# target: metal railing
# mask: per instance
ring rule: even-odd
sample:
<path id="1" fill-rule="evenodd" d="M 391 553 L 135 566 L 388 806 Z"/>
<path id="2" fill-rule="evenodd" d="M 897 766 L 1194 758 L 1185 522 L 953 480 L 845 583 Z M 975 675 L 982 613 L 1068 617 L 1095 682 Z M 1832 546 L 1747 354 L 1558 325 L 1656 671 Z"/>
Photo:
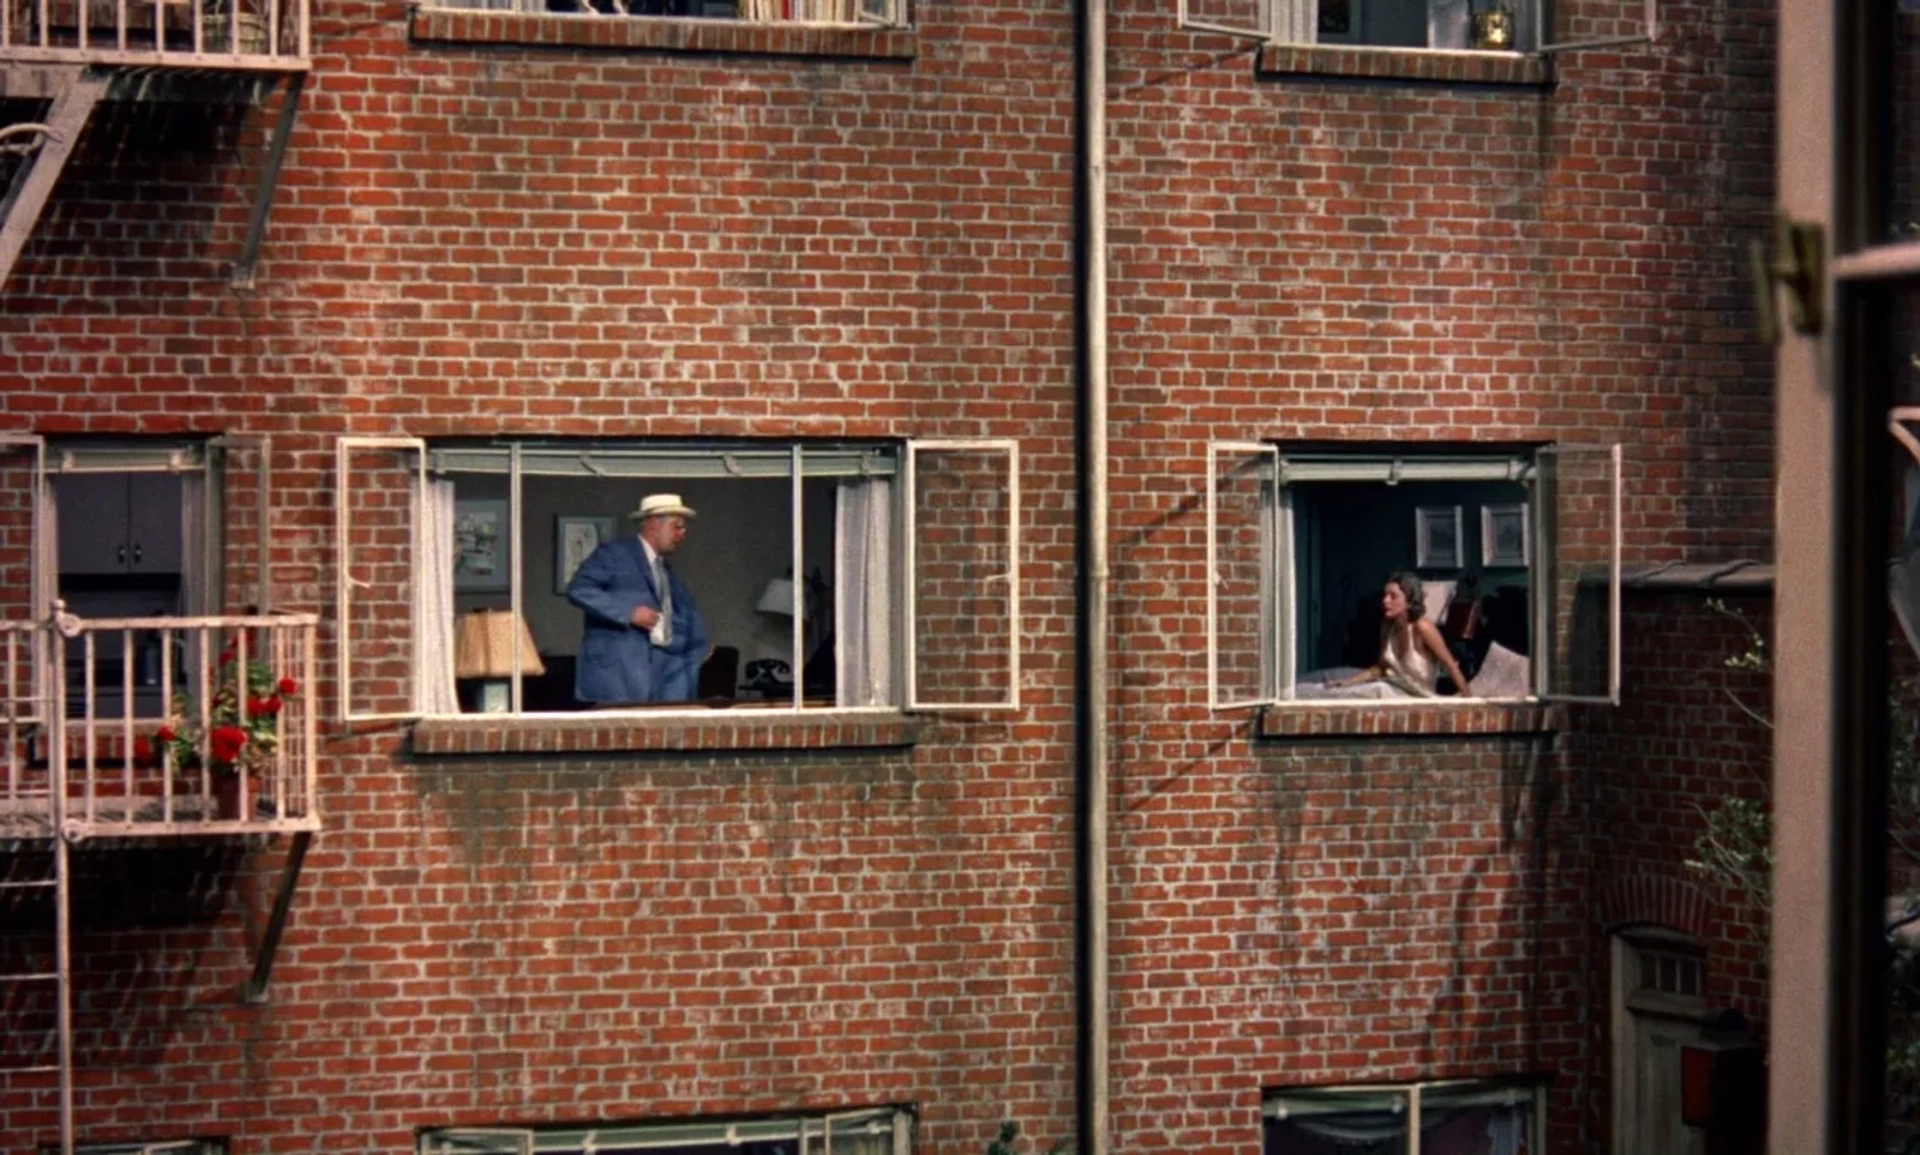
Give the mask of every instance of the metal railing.
<path id="1" fill-rule="evenodd" d="M 115 64 L 284 71 L 306 69 L 311 56 L 311 0 L 0 0 L 0 61 L 43 62 L 96 65 Z"/>
<path id="2" fill-rule="evenodd" d="M 421 0 L 424 7 L 438 9 L 549 13 L 611 17 L 658 17 L 684 19 L 721 19 L 760 24 L 794 24 L 841 28 L 902 27 L 908 23 L 908 0 L 714 0 L 490 0 Z"/>
<path id="3" fill-rule="evenodd" d="M 0 770 L 0 838 L 243 833 L 285 833 L 317 830 L 317 715 L 313 698 L 317 617 L 309 614 L 84 619 L 62 612 L 46 622 L 0 622 Z"/>

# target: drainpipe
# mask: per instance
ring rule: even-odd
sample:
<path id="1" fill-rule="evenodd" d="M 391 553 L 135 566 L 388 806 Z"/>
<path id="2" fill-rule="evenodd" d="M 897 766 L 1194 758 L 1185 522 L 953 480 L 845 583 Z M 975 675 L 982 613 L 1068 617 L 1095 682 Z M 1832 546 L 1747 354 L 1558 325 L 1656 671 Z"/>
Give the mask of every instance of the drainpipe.
<path id="1" fill-rule="evenodd" d="M 1106 122 L 1106 0 L 1074 0 L 1074 36 L 1076 47 L 1074 220 L 1076 439 L 1076 590 L 1074 855 L 1077 868 L 1075 948 L 1076 1030 L 1075 1130 L 1080 1155 L 1106 1155 L 1109 1150 L 1108 827 L 1108 509 Z"/>

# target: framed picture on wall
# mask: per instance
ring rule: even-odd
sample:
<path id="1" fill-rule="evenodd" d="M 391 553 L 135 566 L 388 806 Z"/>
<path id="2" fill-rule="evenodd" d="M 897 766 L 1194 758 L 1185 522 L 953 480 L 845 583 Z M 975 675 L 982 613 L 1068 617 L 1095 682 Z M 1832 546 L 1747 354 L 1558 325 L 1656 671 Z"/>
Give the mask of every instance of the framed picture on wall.
<path id="1" fill-rule="evenodd" d="M 602 544 L 614 538 L 616 518 L 609 517 L 558 515 L 555 520 L 554 569 L 554 593 L 563 595 L 579 566 Z"/>
<path id="2" fill-rule="evenodd" d="M 455 501 L 454 534 L 454 589 L 459 592 L 503 591 L 509 588 L 508 555 L 509 546 L 508 501 L 501 499 L 470 499 Z"/>
<path id="3" fill-rule="evenodd" d="M 1527 503 L 1483 505 L 1481 509 L 1481 524 L 1482 566 L 1524 568 L 1530 564 L 1530 534 Z"/>
<path id="4" fill-rule="evenodd" d="M 1463 565 L 1462 533 L 1463 523 L 1462 507 L 1456 505 L 1446 506 L 1422 506 L 1416 508 L 1416 568 L 1457 569 Z"/>

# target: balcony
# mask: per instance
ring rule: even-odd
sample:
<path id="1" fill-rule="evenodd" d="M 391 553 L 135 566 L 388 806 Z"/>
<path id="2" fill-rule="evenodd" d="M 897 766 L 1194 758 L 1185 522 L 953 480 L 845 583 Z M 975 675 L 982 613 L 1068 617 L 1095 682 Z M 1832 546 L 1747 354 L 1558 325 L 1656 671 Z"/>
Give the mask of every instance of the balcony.
<path id="1" fill-rule="evenodd" d="M 281 73 L 306 71 L 310 65 L 311 0 L 0 0 L 0 63 L 107 65 Z"/>
<path id="2" fill-rule="evenodd" d="M 22 839 L 239 834 L 311 833 L 319 827 L 316 804 L 315 615 L 87 619 L 60 612 L 49 623 L 0 621 L 0 841 Z"/>

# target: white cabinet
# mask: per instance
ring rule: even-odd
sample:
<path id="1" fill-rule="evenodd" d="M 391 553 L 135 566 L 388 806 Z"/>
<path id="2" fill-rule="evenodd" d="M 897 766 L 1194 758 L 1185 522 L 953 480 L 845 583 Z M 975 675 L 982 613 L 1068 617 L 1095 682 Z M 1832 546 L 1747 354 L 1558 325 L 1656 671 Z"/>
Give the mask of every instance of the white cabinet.
<path id="1" fill-rule="evenodd" d="M 169 575 L 179 573 L 183 561 L 181 483 L 177 474 L 151 472 L 117 473 L 72 473 L 56 478 L 55 487 L 58 510 L 59 572 L 64 575 Z"/>

